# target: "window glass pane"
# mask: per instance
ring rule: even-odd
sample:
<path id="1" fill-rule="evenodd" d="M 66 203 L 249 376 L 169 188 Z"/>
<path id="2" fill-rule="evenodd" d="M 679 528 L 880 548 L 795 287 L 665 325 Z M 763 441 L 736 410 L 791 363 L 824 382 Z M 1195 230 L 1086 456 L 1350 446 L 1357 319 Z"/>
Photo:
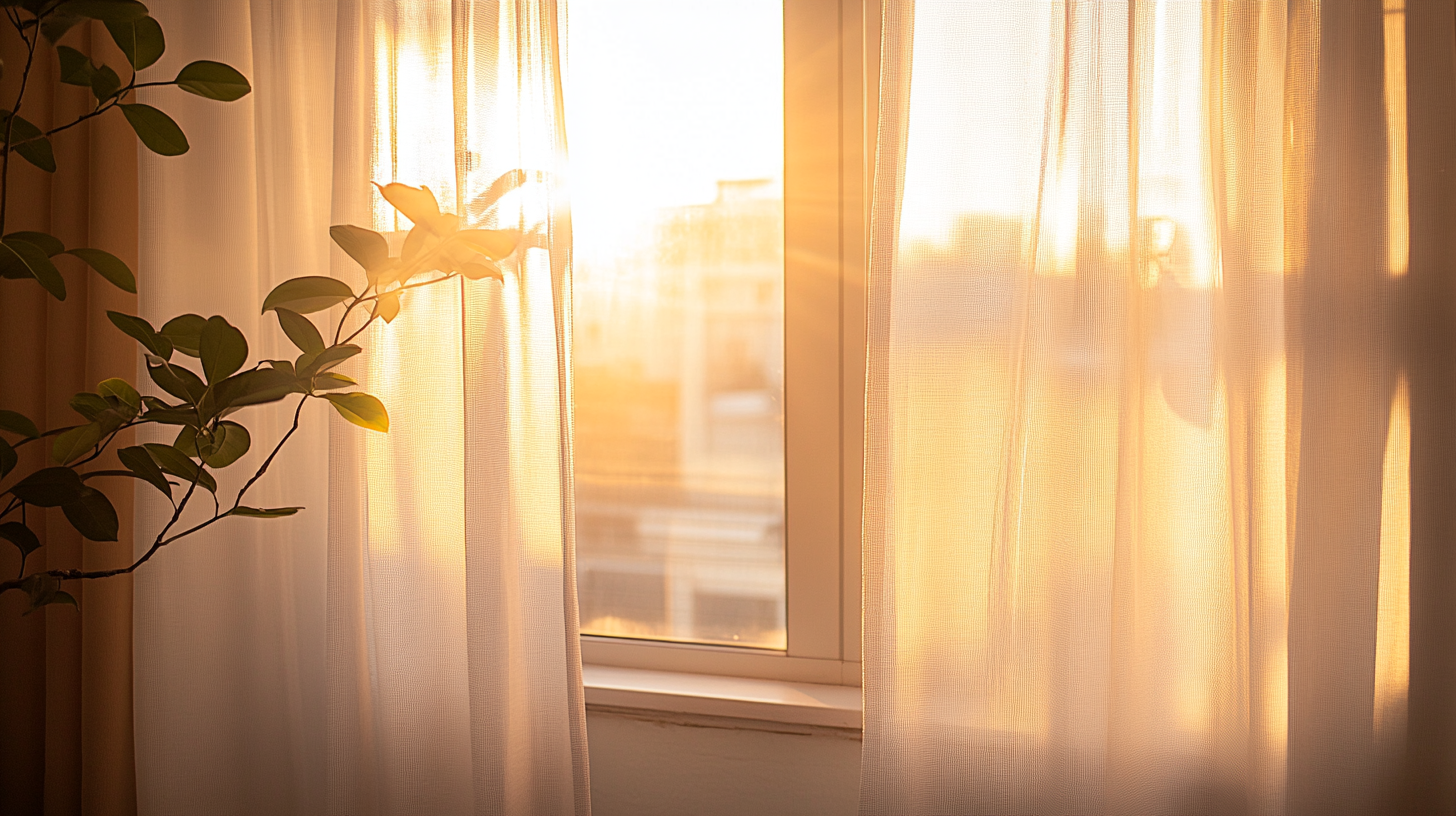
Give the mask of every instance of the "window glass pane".
<path id="1" fill-rule="evenodd" d="M 785 648 L 783 394 L 783 96 L 782 3 L 759 0 L 586 0 L 572 3 L 568 29 L 566 102 L 573 210 L 577 544 L 582 632 Z"/>

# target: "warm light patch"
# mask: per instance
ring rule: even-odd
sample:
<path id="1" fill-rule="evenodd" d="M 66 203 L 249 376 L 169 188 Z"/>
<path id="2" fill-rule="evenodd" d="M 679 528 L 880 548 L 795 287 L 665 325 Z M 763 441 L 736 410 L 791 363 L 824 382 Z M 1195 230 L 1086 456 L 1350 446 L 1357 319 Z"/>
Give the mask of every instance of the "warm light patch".
<path id="1" fill-rule="evenodd" d="M 1388 272 L 1391 277 L 1405 276 L 1409 260 L 1409 230 L 1406 126 L 1405 0 L 1384 0 L 1384 82 L 1387 131 L 1387 224 Z"/>
<path id="2" fill-rule="evenodd" d="M 1376 659 L 1374 726 L 1377 738 L 1400 740 L 1406 727 L 1406 707 L 1410 668 L 1410 603 L 1409 590 L 1410 568 L 1410 431 L 1408 383 L 1403 373 L 1392 398 L 1385 456 L 1382 471 L 1382 494 Z"/>

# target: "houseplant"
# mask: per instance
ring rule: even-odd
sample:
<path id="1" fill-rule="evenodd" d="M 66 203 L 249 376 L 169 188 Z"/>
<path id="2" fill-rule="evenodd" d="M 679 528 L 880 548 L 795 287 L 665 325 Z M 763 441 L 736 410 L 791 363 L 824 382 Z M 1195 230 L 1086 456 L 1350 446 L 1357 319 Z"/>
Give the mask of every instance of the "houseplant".
<path id="1" fill-rule="evenodd" d="M 235 517 L 270 519 L 293 515 L 303 507 L 253 507 L 243 502 L 297 430 L 304 403 L 324 399 L 346 420 L 367 429 L 386 433 L 389 421 L 384 405 L 336 368 L 362 351 L 358 342 L 375 320 L 394 321 L 409 290 L 457 279 L 504 278 L 501 263 L 516 251 L 521 235 L 509 230 L 463 229 L 457 216 L 441 212 L 431 190 L 393 183 L 377 187 L 383 198 L 414 224 L 396 256 L 381 233 L 348 224 L 330 227 L 331 238 L 363 269 L 365 284 L 357 291 L 342 280 L 319 275 L 296 277 L 278 285 L 261 304 L 301 353 L 293 360 L 260 360 L 248 366 L 249 346 L 245 335 L 221 316 L 179 315 L 157 327 L 140 317 L 110 312 L 110 322 L 140 345 L 150 383 L 140 387 L 122 378 L 108 379 L 70 399 L 78 423 L 45 430 L 18 412 L 0 409 L 0 536 L 21 552 L 20 574 L 0 582 L 0 593 L 16 590 L 28 595 L 30 610 L 54 603 L 76 604 L 65 583 L 133 573 L 164 547 Z M 244 75 L 213 60 L 192 62 L 170 80 L 139 82 L 137 73 L 155 63 L 166 49 L 162 27 L 137 0 L 0 0 L 7 19 L 26 45 L 18 96 L 0 117 L 0 277 L 33 281 L 59 301 L 66 298 L 65 282 L 52 260 L 62 254 L 78 258 L 112 284 L 135 293 L 137 280 L 125 263 L 104 249 L 66 246 L 54 236 L 32 231 L 4 232 L 12 154 L 50 173 L 57 169 L 49 137 L 99 115 L 122 115 L 145 147 L 163 156 L 181 155 L 189 147 L 183 130 L 164 111 L 134 101 L 135 89 L 166 85 L 216 101 L 234 102 L 252 91 Z M 89 541 L 117 541 L 119 518 L 105 487 L 116 479 L 135 479 L 159 491 L 174 508 L 145 551 L 126 567 L 105 570 L 51 569 L 27 571 L 28 557 L 43 545 L 29 518 L 36 509 L 59 507 L 68 523 Z M 21 116 L 36 59 L 57 59 L 59 82 L 91 88 L 95 105 L 74 120 L 43 130 Z M 222 496 L 214 473 L 238 463 L 253 446 L 245 408 L 295 399 L 292 424 L 230 499 Z M 60 42 L 75 25 L 90 20 L 101 21 L 127 60 L 119 72 Z M 124 431 L 149 423 L 177 429 L 174 442 L 125 446 L 116 451 L 121 468 L 104 468 L 95 464 Z M 500 178 L 479 203 L 487 208 L 527 177 L 516 171 Z M 45 448 L 49 460 L 42 468 L 20 469 L 18 452 L 31 444 Z M 309 316 L 338 307 L 343 307 L 325 334 Z M 187 515 L 188 508 L 206 504 L 212 510 Z"/>

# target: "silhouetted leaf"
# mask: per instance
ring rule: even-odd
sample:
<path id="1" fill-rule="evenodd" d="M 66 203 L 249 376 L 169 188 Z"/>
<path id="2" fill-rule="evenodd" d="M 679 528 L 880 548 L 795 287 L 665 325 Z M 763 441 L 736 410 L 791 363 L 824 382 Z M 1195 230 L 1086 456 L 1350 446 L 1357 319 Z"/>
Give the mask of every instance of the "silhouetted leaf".
<path id="1" fill-rule="evenodd" d="M 189 146 L 184 133 L 171 117 L 154 107 L 138 103 L 118 105 L 139 138 L 146 147 L 159 155 L 170 156 L 180 155 L 188 152 Z"/>
<path id="2" fill-rule="evenodd" d="M 98 393 L 102 396 L 114 396 L 123 404 L 137 410 L 141 408 L 142 403 L 140 395 L 131 384 L 121 378 L 109 378 L 101 382 L 98 386 Z"/>
<path id="3" fill-rule="evenodd" d="M 441 214 L 434 193 L 427 187 L 416 188 L 396 182 L 381 186 L 376 185 L 383 197 L 402 214 L 416 225 L 429 224 Z"/>
<path id="4" fill-rule="evenodd" d="M 320 353 L 325 347 L 322 336 L 312 321 L 298 313 L 284 307 L 276 307 L 275 311 L 282 329 L 292 342 L 303 352 Z"/>
<path id="5" fill-rule="evenodd" d="M 87 392 L 79 392 L 72 397 L 69 402 L 70 407 L 89 421 L 93 420 L 99 415 L 110 407 L 104 398 L 100 394 Z"/>
<path id="6" fill-rule="evenodd" d="M 197 314 L 185 314 L 169 320 L 161 329 L 159 333 L 171 341 L 174 348 L 179 352 L 194 357 L 200 357 L 201 339 L 202 333 L 207 324 L 207 319 Z"/>
<path id="7" fill-rule="evenodd" d="M 350 358 L 360 353 L 360 347 L 352 344 L 343 344 L 331 347 L 316 355 L 308 354 L 301 355 L 296 364 L 296 370 L 299 377 L 308 377 L 328 370 L 340 364 Z"/>
<path id="8" fill-rule="evenodd" d="M 459 241 L 492 260 L 500 260 L 512 254 L 521 242 L 521 232 L 517 230 L 496 230 L 474 229 L 460 231 L 454 236 L 454 240 Z"/>
<path id="9" fill-rule="evenodd" d="M 95 541 L 116 541 L 118 532 L 118 519 L 114 506 L 101 491 L 85 486 L 80 497 L 61 506 L 67 519 L 85 538 Z"/>
<path id="10" fill-rule="evenodd" d="M 42 507 L 51 507 L 60 506 L 79 497 L 84 487 L 78 475 L 69 467 L 50 467 L 35 472 L 19 482 L 11 488 L 11 493 L 25 502 Z"/>
<path id="11" fill-rule="evenodd" d="M 171 485 L 146 449 L 140 446 L 121 448 L 117 453 L 119 458 L 123 465 L 140 478 L 150 483 L 170 498 L 172 496 Z"/>
<path id="12" fill-rule="evenodd" d="M 329 308 L 355 296 L 349 286 L 340 280 L 318 276 L 308 276 L 291 279 L 280 284 L 272 290 L 265 300 L 262 311 L 283 307 L 300 314 L 308 314 Z"/>
<path id="13" fill-rule="evenodd" d="M 106 101 L 116 94 L 122 85 L 120 78 L 114 70 L 108 66 L 100 65 L 94 70 L 91 79 L 91 87 L 94 97 L 99 101 Z"/>
<path id="14" fill-rule="evenodd" d="M 32 244 L 44 251 L 49 258 L 64 252 L 65 248 L 63 243 L 58 239 L 46 233 L 34 231 L 19 231 L 10 233 L 5 236 L 5 240 L 17 240 Z"/>
<path id="15" fill-rule="evenodd" d="M 189 484 L 196 479 L 198 486 L 215 493 L 217 488 L 216 480 L 179 450 L 172 446 L 158 443 L 147 443 L 143 445 L 164 472 L 175 476 Z"/>
<path id="16" fill-rule="evenodd" d="M 298 383 L 292 373 L 269 368 L 261 368 L 236 374 L 213 387 L 212 400 L 207 412 L 224 414 L 243 407 L 277 401 L 292 393 L 299 392 Z"/>
<path id="17" fill-rule="evenodd" d="M 81 259 L 105 279 L 123 291 L 134 294 L 137 290 L 134 275 L 127 265 L 117 257 L 103 250 L 92 248 L 79 248 L 64 251 L 65 253 Z"/>
<path id="18" fill-rule="evenodd" d="M 5 239 L 0 241 L 0 252 L 4 252 L 20 263 L 52 296 L 59 300 L 66 300 L 66 289 L 64 281 L 59 272 L 41 248 L 24 241 Z"/>
<path id="19" fill-rule="evenodd" d="M 401 307 L 399 290 L 393 290 L 380 294 L 375 302 L 372 316 L 382 318 L 386 323 L 390 323 L 398 314 Z"/>
<path id="20" fill-rule="evenodd" d="M 9 125 L 11 142 L 16 152 L 32 164 L 47 172 L 55 172 L 56 166 L 51 144 L 38 127 L 21 116 L 14 116 L 13 125 Z M 0 137 L 4 134 L 12 115 L 9 110 L 0 109 Z"/>
<path id="21" fill-rule="evenodd" d="M 200 450 L 202 460 L 209 466 L 216 469 L 224 468 L 235 462 L 249 450 L 251 441 L 249 433 L 243 425 L 229 421 L 219 422 L 215 429 L 212 444 L 203 446 Z"/>
<path id="22" fill-rule="evenodd" d="M 489 278 L 504 281 L 504 271 L 494 263 L 489 261 L 471 262 L 462 264 L 458 269 L 467 279 L 474 280 Z"/>
<path id="23" fill-rule="evenodd" d="M 322 397 L 331 402 L 340 415 L 350 422 L 364 428 L 387 433 L 389 426 L 389 419 L 385 408 L 381 401 L 371 395 L 359 392 L 344 394 L 327 394 Z"/>
<path id="24" fill-rule="evenodd" d="M 27 615 L 42 607 L 52 603 L 66 603 L 64 599 L 58 598 L 64 593 L 73 605 L 75 599 L 60 590 L 60 580 L 54 576 L 43 573 L 35 573 L 25 579 L 21 584 L 21 588 L 26 594 L 31 605 L 23 615 Z"/>
<path id="25" fill-rule="evenodd" d="M 379 268 L 389 261 L 388 245 L 385 238 L 379 233 L 353 225 L 337 225 L 329 227 L 330 236 L 346 253 L 368 272 Z"/>
<path id="26" fill-rule="evenodd" d="M 40 23 L 40 29 L 43 36 L 53 45 L 66 33 L 77 24 L 81 22 L 84 18 L 78 15 L 61 11 L 48 14 Z"/>
<path id="27" fill-rule="evenodd" d="M 208 320 L 200 339 L 200 359 L 208 383 L 217 383 L 238 371 L 246 361 L 248 353 L 248 345 L 243 333 L 220 316 L 212 316 Z"/>
<path id="28" fill-rule="evenodd" d="M 147 16 L 148 10 L 144 4 L 135 0 L 66 0 L 57 7 L 58 12 L 109 22 L 130 21 Z"/>
<path id="29" fill-rule="evenodd" d="M 153 382 L 171 395 L 195 404 L 203 399 L 207 386 L 196 373 L 180 365 L 165 363 L 158 365 L 147 365 L 148 372 Z"/>
<path id="30" fill-rule="evenodd" d="M 172 352 L 172 342 L 165 337 L 160 336 L 149 322 L 139 317 L 128 315 L 113 311 L 107 311 L 108 316 L 112 323 L 125 333 L 135 339 L 150 352 L 164 360 L 170 359 Z"/>
<path id="31" fill-rule="evenodd" d="M 27 438 L 37 438 L 40 434 L 39 430 L 30 419 L 15 411 L 0 409 L 0 430 L 11 432 Z"/>
<path id="32" fill-rule="evenodd" d="M 327 372 L 315 376 L 312 382 L 314 390 L 333 390 L 357 386 L 357 381 L 345 375 L 334 372 Z"/>
<path id="33" fill-rule="evenodd" d="M 0 479 L 2 479 L 12 471 L 18 462 L 18 455 L 12 446 L 2 438 L 0 438 Z"/>
<path id="34" fill-rule="evenodd" d="M 213 61 L 204 60 L 191 63 L 183 68 L 178 74 L 175 81 L 182 90 L 207 98 L 220 101 L 234 101 L 248 94 L 251 90 L 249 82 L 240 72 L 228 65 Z"/>
<path id="35" fill-rule="evenodd" d="M 105 25 L 114 40 L 134 69 L 139 71 L 154 64 L 162 55 L 165 49 L 165 39 L 161 28 L 157 21 L 149 16 L 144 16 L 133 20 L 107 20 Z"/>
<path id="36" fill-rule="evenodd" d="M 278 518 L 293 515 L 306 508 L 300 506 L 272 508 L 256 508 L 245 506 L 239 506 L 230 511 L 229 515 L 252 518 Z"/>
<path id="37" fill-rule="evenodd" d="M 401 255 L 402 260 L 408 263 L 414 263 L 426 249 L 430 242 L 434 237 L 427 225 L 417 224 L 408 232 L 402 246 Z M 428 270 L 420 269 L 414 269 L 415 274 Z"/>
<path id="38" fill-rule="evenodd" d="M 68 46 L 58 46 L 56 50 L 59 58 L 60 69 L 59 78 L 62 83 L 90 88 L 94 67 L 89 58 L 77 50 Z"/>
<path id="39" fill-rule="evenodd" d="M 91 452 L 99 444 L 101 437 L 101 429 L 96 423 L 90 423 L 68 430 L 58 435 L 51 444 L 51 459 L 58 464 L 67 465 Z"/>
<path id="40" fill-rule="evenodd" d="M 23 556 L 27 556 L 43 546 L 36 535 L 24 524 L 17 522 L 7 522 L 0 525 L 0 537 L 9 541 L 17 547 Z"/>

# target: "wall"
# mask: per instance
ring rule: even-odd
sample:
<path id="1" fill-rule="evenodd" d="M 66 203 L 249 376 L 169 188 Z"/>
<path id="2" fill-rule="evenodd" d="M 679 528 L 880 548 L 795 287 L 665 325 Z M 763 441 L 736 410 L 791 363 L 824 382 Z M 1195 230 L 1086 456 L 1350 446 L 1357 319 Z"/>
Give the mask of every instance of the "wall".
<path id="1" fill-rule="evenodd" d="M 767 816 L 813 814 L 855 814 L 857 807 L 861 740 L 857 731 L 595 708 L 587 710 L 593 814 L 597 816 Z"/>

